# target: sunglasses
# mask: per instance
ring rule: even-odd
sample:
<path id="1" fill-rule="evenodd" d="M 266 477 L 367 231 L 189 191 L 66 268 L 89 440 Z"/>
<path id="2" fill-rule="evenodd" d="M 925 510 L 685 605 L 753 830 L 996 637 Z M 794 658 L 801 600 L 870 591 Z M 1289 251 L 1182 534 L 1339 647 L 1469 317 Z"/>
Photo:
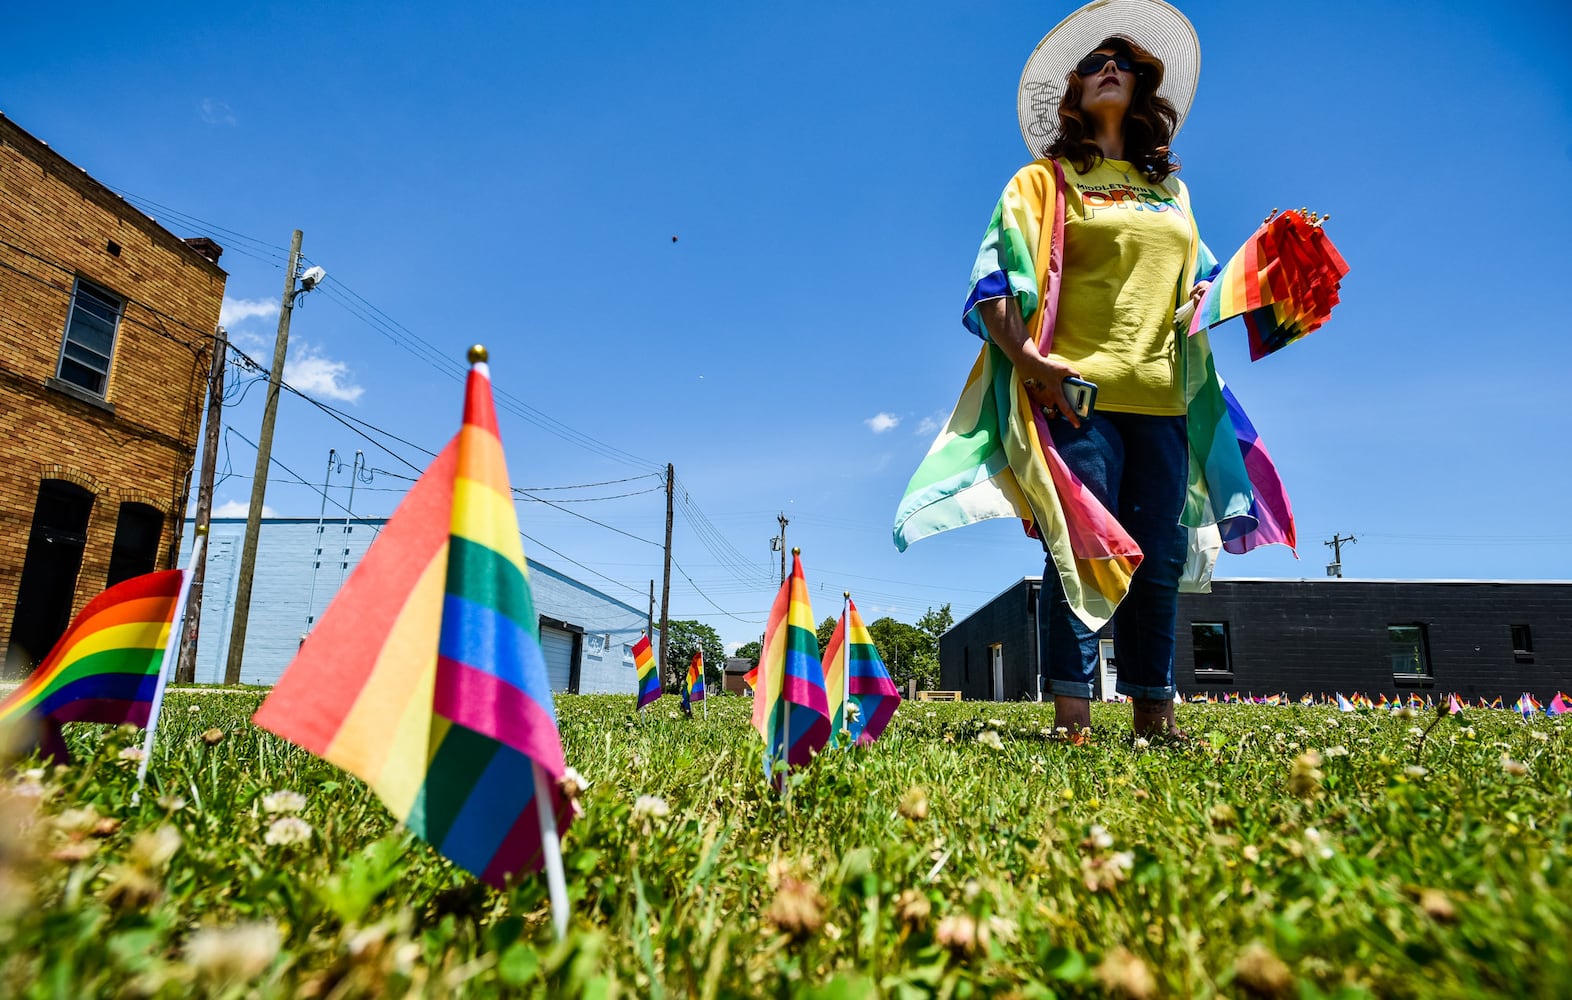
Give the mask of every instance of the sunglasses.
<path id="1" fill-rule="evenodd" d="M 1126 72 L 1133 72 L 1134 64 L 1128 56 L 1116 54 L 1094 53 L 1086 56 L 1076 64 L 1075 69 L 1076 74 L 1083 77 L 1094 75 L 1105 67 L 1109 61 L 1113 62 L 1117 69 Z"/>

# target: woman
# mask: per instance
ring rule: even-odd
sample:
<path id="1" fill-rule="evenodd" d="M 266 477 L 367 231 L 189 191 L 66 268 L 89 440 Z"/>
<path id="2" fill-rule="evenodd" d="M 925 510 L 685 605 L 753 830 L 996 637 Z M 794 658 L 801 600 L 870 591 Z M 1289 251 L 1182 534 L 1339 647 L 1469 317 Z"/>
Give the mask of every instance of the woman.
<path id="1" fill-rule="evenodd" d="M 1001 267 L 1000 234 L 1031 199 L 1004 195 L 975 270 L 966 324 L 1003 352 L 1033 404 L 1044 413 L 1053 451 L 1139 548 L 1139 563 L 1112 618 L 1119 677 L 1116 690 L 1133 701 L 1136 736 L 1180 735 L 1174 724 L 1174 654 L 1178 585 L 1188 551 L 1188 531 L 1180 524 L 1189 470 L 1182 363 L 1174 327 L 1175 306 L 1204 292 L 1212 257 L 1199 240 L 1169 146 L 1184 114 L 1163 93 L 1165 63 L 1136 40 L 1151 17 L 1177 19 L 1193 42 L 1188 22 L 1168 5 L 1142 1 L 1088 6 L 1055 29 L 1033 55 L 1039 62 L 1046 48 L 1066 53 L 1065 42 L 1049 43 L 1094 7 L 1105 17 L 1110 6 L 1131 12 L 1130 30 L 1114 30 L 1059 68 L 1063 84 L 1054 103 L 1052 67 L 1035 88 L 1023 80 L 1023 131 L 1047 137 L 1040 159 L 1017 174 L 1011 189 L 1051 187 L 1063 200 L 1062 271 L 1044 274 L 1046 287 L 1022 289 L 1017 268 Z M 1056 565 L 1051 546 L 1038 607 L 1040 657 L 1055 704 L 1056 725 L 1075 734 L 1088 727 L 1098 655 L 1097 616 L 1072 603 L 1064 587 L 1069 568 Z M 1068 377 L 1097 385 L 1095 409 L 1084 419 L 1074 412 L 1064 390 Z M 1016 232 L 1040 231 L 1053 223 L 1051 218 L 1014 219 Z M 1038 197 L 1038 212 L 1045 217 L 1052 200 Z"/>

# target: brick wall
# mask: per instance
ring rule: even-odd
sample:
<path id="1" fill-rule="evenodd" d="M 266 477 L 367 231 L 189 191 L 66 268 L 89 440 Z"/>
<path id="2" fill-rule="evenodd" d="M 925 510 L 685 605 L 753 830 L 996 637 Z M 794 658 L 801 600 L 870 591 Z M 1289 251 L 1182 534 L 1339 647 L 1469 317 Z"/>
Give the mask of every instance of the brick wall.
<path id="1" fill-rule="evenodd" d="M 10 121 L 0 115 L 0 651 L 8 644 L 38 488 L 44 478 L 64 478 L 95 494 L 73 611 L 104 587 L 120 504 L 129 500 L 147 504 L 166 514 L 158 565 L 172 562 L 195 453 L 211 345 L 227 276 L 217 266 Z M 100 400 L 55 378 L 74 284 L 80 276 L 126 300 L 116 337 L 105 396 Z"/>

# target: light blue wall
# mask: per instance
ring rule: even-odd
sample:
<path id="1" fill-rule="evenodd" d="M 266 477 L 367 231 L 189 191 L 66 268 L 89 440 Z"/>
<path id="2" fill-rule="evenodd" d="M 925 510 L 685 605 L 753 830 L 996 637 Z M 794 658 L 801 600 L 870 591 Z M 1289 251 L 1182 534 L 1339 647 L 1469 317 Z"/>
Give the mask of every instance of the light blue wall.
<path id="1" fill-rule="evenodd" d="M 321 537 L 321 559 L 318 565 L 318 526 L 315 519 L 264 518 L 260 532 L 241 682 L 266 686 L 277 681 L 308 630 L 308 614 L 320 619 L 339 587 L 385 524 L 385 519 L 353 519 L 346 534 L 344 520 L 325 522 Z M 581 693 L 633 693 L 637 686 L 630 648 L 645 628 L 645 614 L 538 562 L 530 560 L 531 586 L 538 614 L 584 629 L 578 686 Z M 245 519 L 225 518 L 212 520 L 195 676 L 197 683 L 221 683 L 224 677 Z M 181 544 L 182 554 L 191 552 L 191 525 L 188 521 Z"/>

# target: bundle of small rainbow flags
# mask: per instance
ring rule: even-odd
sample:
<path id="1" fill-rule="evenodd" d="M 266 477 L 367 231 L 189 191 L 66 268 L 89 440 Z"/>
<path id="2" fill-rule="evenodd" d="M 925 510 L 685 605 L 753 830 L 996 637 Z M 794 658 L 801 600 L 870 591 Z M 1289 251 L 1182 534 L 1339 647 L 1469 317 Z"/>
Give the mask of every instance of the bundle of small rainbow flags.
<path id="1" fill-rule="evenodd" d="M 1339 300 L 1340 282 L 1350 269 L 1322 228 L 1327 219 L 1303 208 L 1279 213 L 1276 209 L 1220 270 L 1191 318 L 1189 333 L 1215 326 L 1235 316 L 1243 316 L 1248 332 L 1252 360 L 1257 360 L 1313 332 L 1324 323 Z"/>

